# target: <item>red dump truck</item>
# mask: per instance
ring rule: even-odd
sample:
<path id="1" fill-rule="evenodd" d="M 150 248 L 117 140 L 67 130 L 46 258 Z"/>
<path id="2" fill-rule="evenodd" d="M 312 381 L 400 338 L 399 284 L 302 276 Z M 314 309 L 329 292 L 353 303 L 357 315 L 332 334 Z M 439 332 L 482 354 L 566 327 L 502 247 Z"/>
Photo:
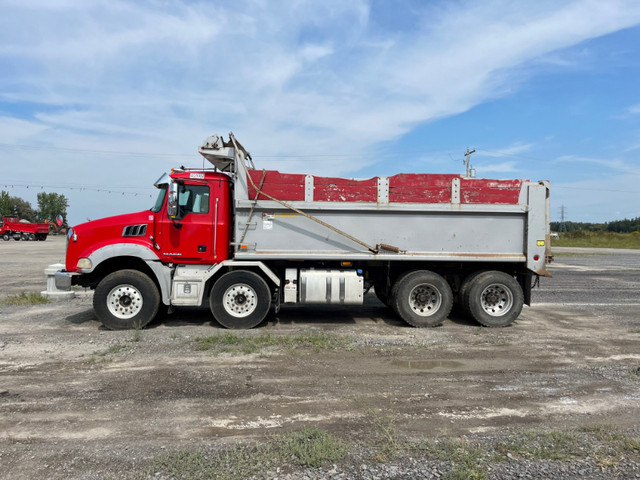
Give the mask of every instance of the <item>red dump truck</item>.
<path id="1" fill-rule="evenodd" d="M 4 215 L 0 221 L 0 236 L 3 240 L 7 241 L 12 238 L 15 240 L 46 240 L 49 230 L 48 224 L 44 223 L 33 223 L 22 221 L 17 217 L 6 217 Z"/>
<path id="2" fill-rule="evenodd" d="M 282 304 L 319 304 L 360 305 L 370 289 L 403 320 L 415 327 L 437 327 L 447 318 L 455 301 L 483 326 L 499 327 L 511 324 L 531 301 L 531 291 L 541 276 L 550 276 L 546 268 L 549 257 L 549 183 L 545 181 L 476 179 L 466 175 L 403 174 L 365 179 L 338 178 L 256 169 L 247 150 L 230 133 L 229 140 L 213 135 L 198 150 L 213 166 L 209 169 L 180 168 L 162 176 L 155 184 L 159 191 L 155 204 L 150 210 L 83 223 L 69 229 L 65 269 L 56 272 L 56 287 L 64 290 L 75 284 L 95 289 L 93 304 L 96 315 L 110 330 L 142 327 L 168 306 L 209 306 L 214 318 L 226 328 L 251 328 L 260 324 L 270 311 L 277 312 Z"/>

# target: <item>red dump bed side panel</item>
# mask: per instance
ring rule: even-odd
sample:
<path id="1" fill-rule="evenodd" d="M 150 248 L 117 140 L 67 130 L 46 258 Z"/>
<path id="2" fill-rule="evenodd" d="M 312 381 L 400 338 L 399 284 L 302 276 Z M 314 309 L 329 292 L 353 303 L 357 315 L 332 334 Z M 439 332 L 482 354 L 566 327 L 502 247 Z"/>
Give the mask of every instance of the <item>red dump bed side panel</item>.
<path id="1" fill-rule="evenodd" d="M 517 204 L 523 181 L 518 179 L 510 180 L 472 179 L 461 179 L 461 203 L 472 204 L 480 203 L 485 204 Z"/>
<path id="2" fill-rule="evenodd" d="M 400 174 L 389 177 L 389 201 L 392 203 L 447 203 L 451 202 L 451 192 L 452 179 L 459 177 L 458 175 L 446 174 Z"/>
<path id="3" fill-rule="evenodd" d="M 342 201 L 353 202 L 377 202 L 377 178 L 365 179 L 361 180 L 338 178 L 320 177 L 314 176 L 314 201 L 327 201 L 338 202 Z"/>
<path id="4" fill-rule="evenodd" d="M 264 182 L 261 191 L 280 200 L 301 201 L 305 199 L 305 174 L 284 174 L 277 171 L 264 171 Z M 263 177 L 263 170 L 249 170 L 249 175 L 257 187 L 260 187 Z M 250 180 L 248 186 L 249 198 L 253 200 L 256 199 L 256 191 L 253 187 Z M 261 194 L 257 199 L 266 200 L 269 198 Z"/>
<path id="5" fill-rule="evenodd" d="M 524 180 L 468 179 L 455 174 L 398 174 L 387 178 L 389 182 L 389 203 L 450 203 L 452 199 L 452 183 L 454 179 L 460 179 L 460 204 L 517 204 Z M 378 198 L 378 177 L 367 179 L 352 179 L 314 176 L 314 201 L 342 202 L 376 202 Z M 249 174 L 256 186 L 262 185 L 261 191 L 283 201 L 303 201 L 305 197 L 305 174 L 285 174 L 275 171 L 250 170 Z M 256 199 L 256 191 L 249 181 L 249 199 Z M 261 194 L 257 199 L 269 199 Z"/>

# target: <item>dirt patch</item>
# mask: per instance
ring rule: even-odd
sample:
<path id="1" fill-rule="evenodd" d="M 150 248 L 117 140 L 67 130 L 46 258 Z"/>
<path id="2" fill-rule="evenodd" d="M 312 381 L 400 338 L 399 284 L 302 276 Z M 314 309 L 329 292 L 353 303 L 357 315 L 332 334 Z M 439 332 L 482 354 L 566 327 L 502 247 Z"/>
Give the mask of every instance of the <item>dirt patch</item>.
<path id="1" fill-rule="evenodd" d="M 403 324 L 370 294 L 363 308 L 312 307 L 286 308 L 255 330 L 233 333 L 241 339 L 266 335 L 315 338 L 321 334 L 341 339 L 340 343 L 315 348 L 305 343 L 265 347 L 252 353 L 200 349 L 197 339 L 225 333 L 205 310 L 181 310 L 140 333 L 103 330 L 92 313 L 90 293 L 68 302 L 21 307 L 0 305 L 0 469 L 10 478 L 117 477 L 144 473 L 155 456 L 180 449 L 223 448 L 241 441 L 263 440 L 271 434 L 318 426 L 355 446 L 377 435 L 374 419 L 385 419 L 402 438 L 417 439 L 449 437 L 496 438 L 530 429 L 576 429 L 593 425 L 612 425 L 631 436 L 639 434 L 640 402 L 640 334 L 637 310 L 640 269 L 626 258 L 602 255 L 590 257 L 559 257 L 554 279 L 546 280 L 535 296 L 539 303 L 525 310 L 515 325 L 506 329 L 483 329 L 456 313 L 439 329 L 413 329 Z M 64 241 L 0 243 L 1 265 L 9 274 L 3 276 L 1 294 L 44 290 L 43 268 L 60 259 Z M 597 281 L 599 275 L 612 279 L 589 291 L 586 300 L 574 285 Z M 629 289 L 621 301 L 609 294 L 621 288 Z M 616 269 L 626 264 L 624 277 Z M 10 256 L 1 248 L 11 246 Z"/>

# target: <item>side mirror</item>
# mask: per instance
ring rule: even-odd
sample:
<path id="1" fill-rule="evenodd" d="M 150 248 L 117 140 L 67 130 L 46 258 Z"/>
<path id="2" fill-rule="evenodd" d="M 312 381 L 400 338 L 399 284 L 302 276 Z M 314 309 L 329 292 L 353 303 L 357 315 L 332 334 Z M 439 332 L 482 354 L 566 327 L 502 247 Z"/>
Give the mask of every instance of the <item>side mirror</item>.
<path id="1" fill-rule="evenodd" d="M 168 197 L 167 208 L 167 213 L 169 218 L 173 219 L 177 216 L 178 212 L 178 182 L 171 182 L 170 184 Z"/>

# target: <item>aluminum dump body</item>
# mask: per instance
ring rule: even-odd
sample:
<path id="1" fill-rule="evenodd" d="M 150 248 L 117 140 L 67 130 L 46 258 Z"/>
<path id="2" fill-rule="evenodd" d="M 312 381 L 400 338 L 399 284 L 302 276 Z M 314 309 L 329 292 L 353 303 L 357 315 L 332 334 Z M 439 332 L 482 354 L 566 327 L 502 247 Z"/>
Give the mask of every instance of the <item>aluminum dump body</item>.
<path id="1" fill-rule="evenodd" d="M 244 176 L 240 171 L 235 190 L 235 234 L 237 259 L 328 259 L 351 260 L 371 258 L 382 260 L 437 260 L 492 261 L 525 263 L 534 272 L 544 274 L 548 221 L 548 183 L 522 180 L 492 180 L 467 178 L 457 175 L 404 174 L 360 180 L 280 173 L 276 171 L 248 170 Z M 270 198 L 275 198 L 334 227 L 371 246 L 390 245 L 393 249 L 377 248 L 377 253 Z"/>
<path id="2" fill-rule="evenodd" d="M 232 136 L 230 142 L 224 143 L 219 136 L 210 137 L 199 150 L 203 156 L 234 178 L 234 255 L 237 260 L 348 260 L 502 262 L 518 263 L 537 274 L 546 276 L 546 258 L 549 253 L 549 183 L 545 181 L 476 179 L 457 175 L 423 174 L 404 174 L 366 179 L 349 179 L 285 173 L 255 169 L 247 152 Z"/>

